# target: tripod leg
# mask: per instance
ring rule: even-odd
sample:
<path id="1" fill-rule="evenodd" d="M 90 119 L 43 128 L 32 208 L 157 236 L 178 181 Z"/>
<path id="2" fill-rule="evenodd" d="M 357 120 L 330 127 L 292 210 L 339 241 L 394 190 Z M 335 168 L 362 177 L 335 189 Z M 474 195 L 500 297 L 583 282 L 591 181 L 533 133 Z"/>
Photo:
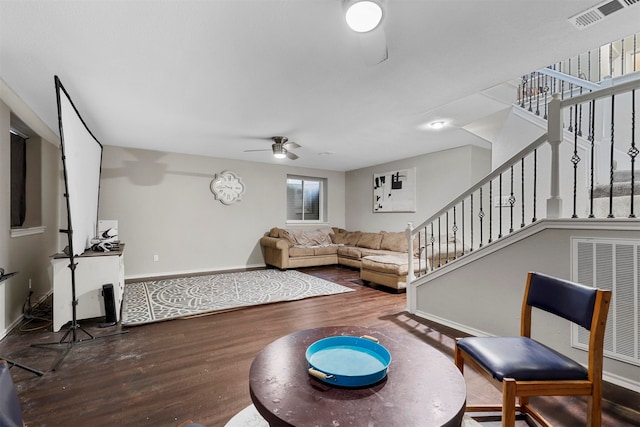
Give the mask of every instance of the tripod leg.
<path id="1" fill-rule="evenodd" d="M 19 368 L 30 372 L 35 374 L 39 376 L 43 376 L 44 374 L 43 372 L 27 366 L 14 361 L 3 357 L 4 356 L 0 356 L 0 359 L 4 360 L 11 366 L 9 367 L 15 366 Z"/>

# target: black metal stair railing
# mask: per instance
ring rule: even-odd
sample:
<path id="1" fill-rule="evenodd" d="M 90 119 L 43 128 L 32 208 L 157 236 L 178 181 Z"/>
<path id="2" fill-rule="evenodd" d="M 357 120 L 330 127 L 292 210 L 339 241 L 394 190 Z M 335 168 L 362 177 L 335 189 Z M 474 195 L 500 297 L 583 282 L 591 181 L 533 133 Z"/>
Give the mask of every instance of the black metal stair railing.
<path id="1" fill-rule="evenodd" d="M 501 166 L 423 223 L 409 231 L 415 245 L 419 245 L 422 255 L 415 260 L 416 276 L 435 270 L 468 253 L 487 245 L 505 236 L 503 230 L 508 227 L 508 234 L 514 232 L 516 217 L 520 217 L 520 229 L 537 220 L 536 207 L 539 190 L 537 170 L 539 150 L 544 151 L 548 157 L 550 152 L 545 134 L 520 151 Z M 501 183 L 505 179 L 509 179 L 509 187 L 506 191 Z M 492 191 L 497 187 L 497 195 Z M 524 174 L 525 170 L 532 173 Z M 519 186 L 520 195 L 516 190 Z M 529 222 L 525 218 L 532 218 Z"/>
<path id="2" fill-rule="evenodd" d="M 611 86 L 565 98 L 559 93 L 554 94 L 549 105 L 548 132 L 529 144 L 469 189 L 415 228 L 410 223 L 407 229 L 409 248 L 420 247 L 420 257 L 409 257 L 409 282 L 455 260 L 505 237 L 543 218 L 636 218 L 634 199 L 640 196 L 640 185 L 635 179 L 635 164 L 639 151 L 636 141 L 638 130 L 635 111 L 640 105 L 635 93 L 640 87 L 640 73 L 636 73 Z M 538 200 L 547 200 L 546 212 L 539 212 Z M 571 112 L 571 131 L 562 127 L 568 117 L 567 112 Z M 607 175 L 607 185 L 598 185 L 597 175 Z M 622 163 L 629 165 L 622 175 L 614 168 Z M 566 200 L 564 211 L 560 209 L 557 200 Z M 620 186 L 618 180 L 619 175 L 625 180 Z"/>
<path id="3" fill-rule="evenodd" d="M 548 105 L 551 93 L 560 93 L 563 100 L 574 96 L 581 95 L 588 91 L 599 89 L 604 79 L 615 78 L 640 71 L 640 55 L 638 45 L 640 37 L 640 32 L 619 40 L 548 66 L 542 69 L 523 75 L 518 86 L 516 104 L 535 115 L 548 119 Z M 574 121 L 578 123 L 580 137 L 582 133 L 580 125 L 582 121 L 579 116 L 577 122 L 574 118 L 573 107 L 569 110 L 568 127 L 569 131 L 573 131 Z M 578 115 L 582 114 L 582 107 L 578 105 Z"/>

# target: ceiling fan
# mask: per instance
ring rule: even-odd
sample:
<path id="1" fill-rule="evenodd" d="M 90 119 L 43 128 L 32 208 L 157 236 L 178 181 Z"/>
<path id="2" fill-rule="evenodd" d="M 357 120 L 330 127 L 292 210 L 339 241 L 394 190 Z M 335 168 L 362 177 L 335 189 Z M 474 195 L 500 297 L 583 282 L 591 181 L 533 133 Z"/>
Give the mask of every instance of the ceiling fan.
<path id="1" fill-rule="evenodd" d="M 290 142 L 287 137 L 281 136 L 275 136 L 271 138 L 274 142 L 272 146 L 273 157 L 280 159 L 284 158 L 288 158 L 292 160 L 298 159 L 298 156 L 289 150 L 302 147 L 300 145 L 294 142 Z M 254 149 L 252 150 L 245 150 L 245 152 L 268 151 L 270 150 L 266 149 Z"/>

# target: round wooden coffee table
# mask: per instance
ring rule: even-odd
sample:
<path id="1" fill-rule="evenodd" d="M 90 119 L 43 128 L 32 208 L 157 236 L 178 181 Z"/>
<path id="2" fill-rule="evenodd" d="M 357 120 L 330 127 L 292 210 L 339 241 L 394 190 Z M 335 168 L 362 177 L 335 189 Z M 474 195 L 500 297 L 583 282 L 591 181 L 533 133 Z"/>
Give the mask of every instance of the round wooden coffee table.
<path id="1" fill-rule="evenodd" d="M 356 327 L 327 327 L 300 331 L 280 338 L 265 347 L 255 358 L 250 368 L 250 388 L 251 398 L 256 408 L 271 426 L 443 426 L 461 426 L 466 402 L 466 387 L 462 376 L 451 360 L 437 350 L 422 342 L 409 333 L 391 333 L 387 331 Z M 374 336 L 391 352 L 392 360 L 385 379 L 369 387 L 359 388 L 343 388 L 330 385 L 310 376 L 305 355 L 307 347 L 319 339 L 335 335 Z"/>

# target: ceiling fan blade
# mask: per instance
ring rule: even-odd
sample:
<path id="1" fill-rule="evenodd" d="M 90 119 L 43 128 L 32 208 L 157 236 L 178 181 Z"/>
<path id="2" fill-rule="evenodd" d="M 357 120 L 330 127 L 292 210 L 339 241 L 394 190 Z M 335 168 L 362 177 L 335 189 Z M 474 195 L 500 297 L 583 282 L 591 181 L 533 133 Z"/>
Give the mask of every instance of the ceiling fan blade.
<path id="1" fill-rule="evenodd" d="M 302 146 L 294 142 L 288 142 L 284 144 L 283 143 L 283 147 L 288 150 L 292 149 L 299 148 Z"/>
<path id="2" fill-rule="evenodd" d="M 360 46 L 360 51 L 366 65 L 373 66 L 388 60 L 388 51 L 386 37 L 383 25 L 381 25 L 373 30 L 366 33 L 357 34 Z"/>
<path id="3" fill-rule="evenodd" d="M 299 158 L 297 155 L 289 151 L 287 151 L 286 154 L 287 157 L 292 160 L 295 160 Z"/>
<path id="4" fill-rule="evenodd" d="M 244 152 L 250 152 L 267 151 L 273 151 L 270 149 L 252 149 L 250 150 L 244 150 Z"/>

